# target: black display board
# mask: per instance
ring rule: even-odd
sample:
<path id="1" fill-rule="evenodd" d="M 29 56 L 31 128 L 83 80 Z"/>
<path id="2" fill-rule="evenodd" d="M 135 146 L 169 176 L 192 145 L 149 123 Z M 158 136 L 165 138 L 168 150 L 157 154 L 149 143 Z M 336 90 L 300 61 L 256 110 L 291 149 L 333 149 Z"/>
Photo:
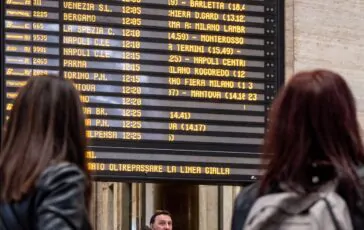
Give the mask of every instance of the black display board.
<path id="1" fill-rule="evenodd" d="M 55 74 L 74 81 L 75 87 L 81 92 L 90 143 L 87 155 L 90 161 L 88 165 L 96 180 L 118 181 L 122 180 L 137 181 L 184 180 L 202 183 L 238 183 L 255 181 L 260 175 L 260 147 L 264 138 L 267 111 L 283 80 L 284 60 L 284 0 L 237 0 L 213 1 L 191 0 L 110 0 L 100 1 L 6 0 L 1 2 L 2 14 L 2 47 L 1 56 L 2 122 L 10 110 L 18 88 L 22 86 L 28 78 L 49 74 Z"/>

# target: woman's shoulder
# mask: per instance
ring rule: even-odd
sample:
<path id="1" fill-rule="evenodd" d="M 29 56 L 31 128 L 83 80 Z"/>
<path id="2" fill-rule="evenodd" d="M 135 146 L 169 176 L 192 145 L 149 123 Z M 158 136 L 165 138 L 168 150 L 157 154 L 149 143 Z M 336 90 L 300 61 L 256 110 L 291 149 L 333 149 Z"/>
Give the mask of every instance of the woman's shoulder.
<path id="1" fill-rule="evenodd" d="M 238 209 L 242 209 L 245 205 L 243 204 L 253 202 L 257 199 L 259 192 L 259 183 L 255 183 L 245 187 L 243 187 L 237 196 L 235 200 L 235 208 Z"/>
<path id="2" fill-rule="evenodd" d="M 243 188 L 242 188 L 240 192 L 235 199 L 235 202 L 231 226 L 231 230 L 238 230 L 242 229 L 243 226 L 250 210 L 258 197 L 259 193 L 259 189 L 260 187 L 258 182 Z"/>
<path id="3" fill-rule="evenodd" d="M 85 175 L 83 171 L 76 165 L 68 162 L 64 162 L 60 163 L 48 166 L 41 174 L 35 186 L 39 189 L 56 186 L 63 183 L 84 183 L 85 181 Z"/>
<path id="4" fill-rule="evenodd" d="M 35 202 L 36 212 L 38 216 L 38 223 L 39 229 L 65 229 L 61 226 L 73 226 L 73 229 L 81 229 L 81 226 L 87 226 L 84 228 L 89 229 L 89 223 L 87 217 L 87 201 L 85 195 L 87 185 L 86 182 L 86 176 L 82 170 L 77 165 L 69 163 L 61 163 L 52 165 L 45 169 L 38 179 Z"/>
<path id="5" fill-rule="evenodd" d="M 233 214 L 231 230 L 240 230 L 242 229 L 250 211 L 254 204 L 259 198 L 261 196 L 260 191 L 260 187 L 261 185 L 259 181 L 248 186 L 243 188 L 237 196 L 235 200 L 234 210 Z M 274 193 L 279 192 L 279 190 L 274 183 L 273 185 L 269 187 L 266 194 Z"/>

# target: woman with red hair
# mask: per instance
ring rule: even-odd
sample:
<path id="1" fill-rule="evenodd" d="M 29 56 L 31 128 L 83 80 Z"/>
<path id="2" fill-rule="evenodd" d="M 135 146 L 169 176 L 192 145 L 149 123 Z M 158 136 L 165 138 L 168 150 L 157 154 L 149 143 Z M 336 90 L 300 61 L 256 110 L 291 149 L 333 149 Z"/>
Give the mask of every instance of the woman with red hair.
<path id="1" fill-rule="evenodd" d="M 331 181 L 337 181 L 336 192 L 347 204 L 353 229 L 364 229 L 364 217 L 361 205 L 363 191 L 360 179 L 356 169 L 364 163 L 364 152 L 354 99 L 350 89 L 343 78 L 338 74 L 325 70 L 316 70 L 309 72 L 302 72 L 293 76 L 277 97 L 272 106 L 269 118 L 268 130 L 266 134 L 263 150 L 263 161 L 265 165 L 264 172 L 260 181 L 244 189 L 236 199 L 235 208 L 232 224 L 232 230 L 242 229 L 252 208 L 258 199 L 266 195 L 284 192 L 288 190 L 297 194 L 301 197 L 318 191 L 326 184 Z M 283 183 L 286 189 L 281 188 Z"/>

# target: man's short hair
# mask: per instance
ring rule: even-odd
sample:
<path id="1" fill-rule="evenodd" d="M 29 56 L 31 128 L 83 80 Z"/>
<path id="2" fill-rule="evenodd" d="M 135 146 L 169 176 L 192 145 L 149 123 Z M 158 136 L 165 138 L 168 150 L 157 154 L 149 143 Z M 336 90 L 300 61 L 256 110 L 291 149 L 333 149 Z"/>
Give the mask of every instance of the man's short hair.
<path id="1" fill-rule="evenodd" d="M 151 216 L 150 220 L 150 224 L 154 224 L 156 217 L 160 215 L 166 215 L 171 217 L 171 213 L 169 211 L 165 210 L 158 210 Z"/>

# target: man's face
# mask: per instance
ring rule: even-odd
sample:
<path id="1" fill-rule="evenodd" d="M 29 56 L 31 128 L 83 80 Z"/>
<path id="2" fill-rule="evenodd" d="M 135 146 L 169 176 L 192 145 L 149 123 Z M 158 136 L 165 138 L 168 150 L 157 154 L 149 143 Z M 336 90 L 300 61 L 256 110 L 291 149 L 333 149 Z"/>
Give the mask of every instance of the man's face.
<path id="1" fill-rule="evenodd" d="M 157 216 L 156 216 L 154 224 L 151 225 L 152 230 L 172 230 L 172 221 L 171 217 L 167 215 L 162 214 Z"/>

